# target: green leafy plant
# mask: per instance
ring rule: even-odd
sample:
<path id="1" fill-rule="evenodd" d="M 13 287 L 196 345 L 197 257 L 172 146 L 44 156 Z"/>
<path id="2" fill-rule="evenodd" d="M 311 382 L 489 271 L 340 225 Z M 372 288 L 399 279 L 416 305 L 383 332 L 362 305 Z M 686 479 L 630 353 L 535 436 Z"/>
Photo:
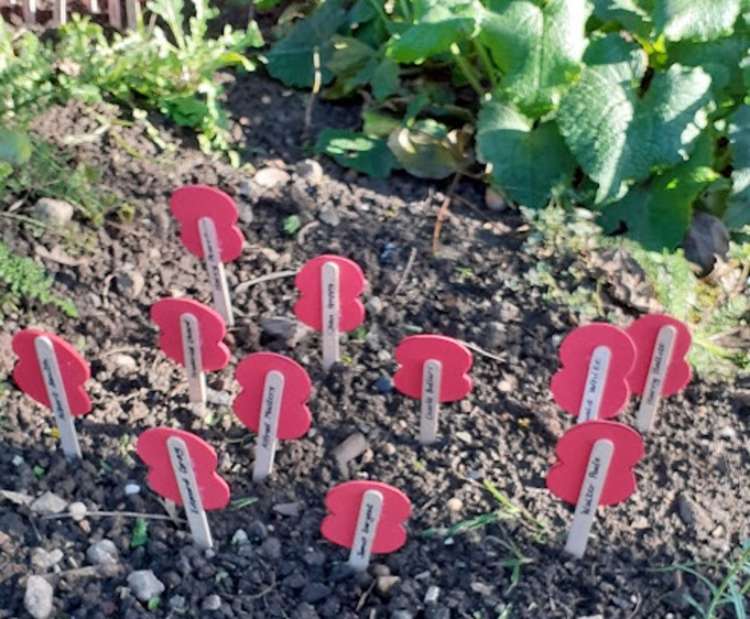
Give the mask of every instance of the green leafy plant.
<path id="1" fill-rule="evenodd" d="M 750 5 L 738 0 L 665 1 L 635 0 L 400 0 L 392 3 L 381 0 L 326 0 L 271 48 L 267 56 L 269 73 L 289 86 L 310 88 L 318 79 L 324 86 L 322 97 L 339 98 L 362 94 L 365 101 L 361 131 L 326 129 L 314 147 L 344 165 L 381 178 L 400 168 L 420 177 L 437 178 L 478 170 L 507 197 L 536 210 L 553 201 L 587 206 L 597 212 L 605 232 L 623 231 L 649 250 L 673 250 L 680 245 L 696 208 L 711 212 L 735 230 L 750 222 L 750 107 L 745 104 L 750 76 Z M 476 158 L 485 168 L 474 169 L 470 136 L 473 132 Z"/>
<path id="2" fill-rule="evenodd" d="M 44 270 L 44 269 L 31 259 L 14 254 L 4 243 L 0 242 L 0 314 L 4 313 L 3 308 L 16 308 L 22 301 L 33 301 L 58 308 L 68 316 L 77 317 L 77 309 L 71 300 L 58 295 L 53 292 L 54 282 Z"/>
<path id="3" fill-rule="evenodd" d="M 130 547 L 135 548 L 146 545 L 149 539 L 148 532 L 148 523 L 146 519 L 142 518 L 137 518 L 131 532 Z"/>

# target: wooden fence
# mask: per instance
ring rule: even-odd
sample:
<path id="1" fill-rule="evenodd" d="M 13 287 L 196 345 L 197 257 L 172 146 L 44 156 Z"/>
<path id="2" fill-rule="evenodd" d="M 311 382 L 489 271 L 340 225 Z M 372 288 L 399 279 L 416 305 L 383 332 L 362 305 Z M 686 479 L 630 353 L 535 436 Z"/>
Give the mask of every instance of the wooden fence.
<path id="1" fill-rule="evenodd" d="M 66 0 L 45 0 L 0 0 L 0 11 L 19 12 L 25 24 L 31 26 L 42 23 L 41 14 L 51 15 L 51 20 L 46 20 L 46 25 L 54 27 L 64 24 L 67 20 L 69 7 Z M 95 14 L 106 13 L 110 25 L 116 29 L 129 28 L 135 27 L 140 7 L 138 0 L 101 0 L 106 3 L 106 9 L 100 5 L 100 0 L 82 0 L 88 13 Z"/>

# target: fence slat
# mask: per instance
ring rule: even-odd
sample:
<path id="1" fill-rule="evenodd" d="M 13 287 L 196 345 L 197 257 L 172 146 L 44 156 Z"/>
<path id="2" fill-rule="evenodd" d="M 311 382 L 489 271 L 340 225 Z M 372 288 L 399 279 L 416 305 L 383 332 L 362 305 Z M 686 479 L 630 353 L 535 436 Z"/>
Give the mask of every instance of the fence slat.
<path id="1" fill-rule="evenodd" d="M 65 24 L 67 20 L 67 5 L 66 0 L 53 0 L 53 26 L 59 26 Z"/>
<path id="2" fill-rule="evenodd" d="M 24 22 L 28 25 L 34 25 L 36 22 L 36 10 L 37 12 L 36 0 L 23 0 L 23 12 Z"/>
<path id="3" fill-rule="evenodd" d="M 118 29 L 122 28 L 122 13 L 121 9 L 120 0 L 107 0 L 109 21 L 110 25 L 115 28 Z"/>

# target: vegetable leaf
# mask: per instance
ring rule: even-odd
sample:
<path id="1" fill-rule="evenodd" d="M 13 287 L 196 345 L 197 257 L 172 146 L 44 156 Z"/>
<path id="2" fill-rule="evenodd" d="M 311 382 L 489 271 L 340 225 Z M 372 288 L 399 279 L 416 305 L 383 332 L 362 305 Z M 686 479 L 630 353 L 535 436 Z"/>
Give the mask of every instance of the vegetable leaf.
<path id="1" fill-rule="evenodd" d="M 557 106 L 563 88 L 575 78 L 579 71 L 579 63 L 586 47 L 585 24 L 589 14 L 588 3 L 577 0 L 551 0 L 545 3 L 539 3 L 528 0 L 500 0 L 490 3 L 491 11 L 482 19 L 480 41 L 489 48 L 492 58 L 504 76 L 501 85 L 501 91 L 527 115 L 536 119 Z"/>
<path id="2" fill-rule="evenodd" d="M 626 193 L 628 182 L 646 179 L 654 167 L 672 165 L 686 158 L 701 129 L 706 123 L 706 109 L 710 101 L 710 76 L 699 68 L 688 68 L 673 64 L 666 73 L 655 74 L 646 94 L 640 99 L 638 91 L 643 65 L 632 56 L 640 52 L 633 48 L 627 56 L 605 64 L 592 64 L 584 70 L 578 83 L 572 87 L 561 103 L 558 118 L 561 131 L 569 147 L 586 173 L 599 185 L 595 202 L 604 203 L 619 199 Z M 613 46 L 600 54 L 598 48 L 592 51 L 591 58 L 612 60 Z M 614 34 L 599 41 L 605 44 Z"/>
<path id="3" fill-rule="evenodd" d="M 446 126 L 432 119 L 425 119 L 416 122 L 410 127 L 402 127 L 392 130 L 388 140 L 388 146 L 398 161 L 410 174 L 422 178 L 442 179 L 462 169 L 468 162 L 461 133 L 457 131 L 449 131 Z"/>
<path id="4" fill-rule="evenodd" d="M 477 140 L 479 160 L 492 164 L 492 180 L 512 199 L 522 205 L 537 209 L 546 206 L 553 188 L 570 182 L 575 163 L 554 122 L 546 122 L 534 128 L 531 121 L 509 106 L 491 101 L 483 107 L 479 115 Z"/>
<path id="5" fill-rule="evenodd" d="M 740 13 L 740 0 L 661 0 L 655 3 L 653 18 L 657 34 L 664 34 L 667 40 L 674 41 L 689 39 L 707 41 L 731 34 L 734 23 Z"/>
<path id="6" fill-rule="evenodd" d="M 375 138 L 353 131 L 334 129 L 325 129 L 319 135 L 315 147 L 316 153 L 323 153 L 331 157 L 341 165 L 351 168 L 377 178 L 386 178 L 398 164 L 394 156 L 383 139 Z"/>
<path id="7" fill-rule="evenodd" d="M 733 168 L 732 176 L 733 186 L 732 193 L 729 199 L 727 210 L 723 218 L 726 225 L 730 228 L 740 228 L 750 223 L 750 106 L 743 105 L 735 111 L 730 120 L 729 134 Z"/>
<path id="8" fill-rule="evenodd" d="M 346 22 L 347 16 L 342 0 L 327 0 L 311 15 L 297 24 L 286 37 L 274 45 L 267 56 L 268 70 L 271 75 L 289 86 L 302 87 L 309 87 L 313 84 L 314 76 L 313 56 L 316 47 L 320 56 L 322 82 L 329 83 L 334 75 L 327 66 L 333 52 L 332 38 L 340 27 Z"/>

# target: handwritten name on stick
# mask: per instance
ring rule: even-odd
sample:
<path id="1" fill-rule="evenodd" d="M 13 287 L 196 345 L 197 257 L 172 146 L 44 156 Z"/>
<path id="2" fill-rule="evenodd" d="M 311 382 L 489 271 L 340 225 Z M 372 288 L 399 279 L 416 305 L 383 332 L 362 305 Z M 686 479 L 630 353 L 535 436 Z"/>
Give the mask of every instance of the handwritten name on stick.
<path id="1" fill-rule="evenodd" d="M 673 395 L 683 389 L 691 379 L 691 368 L 686 359 L 692 340 L 688 326 L 671 316 L 654 314 L 641 317 L 633 322 L 627 329 L 628 334 L 634 342 L 637 354 L 635 364 L 628 380 L 632 392 L 642 396 L 637 416 L 637 426 L 640 431 L 647 432 L 652 428 L 661 398 Z"/>
<path id="2" fill-rule="evenodd" d="M 139 436 L 136 447 L 136 453 L 148 467 L 147 483 L 151 489 L 166 499 L 184 507 L 193 536 L 197 544 L 207 548 L 213 545 L 205 514 L 205 510 L 214 510 L 224 508 L 229 503 L 230 493 L 228 484 L 216 471 L 218 459 L 215 451 L 210 445 L 194 434 L 181 430 L 160 427 L 147 430 Z"/>
<path id="3" fill-rule="evenodd" d="M 400 548 L 406 541 L 405 523 L 411 513 L 411 504 L 407 496 L 399 490 L 385 483 L 372 481 L 351 481 L 337 485 L 327 493 L 325 503 L 328 513 L 321 525 L 321 533 L 328 540 L 343 547 L 350 549 L 350 564 L 357 569 L 365 569 L 368 565 L 371 553 L 390 553 Z"/>
<path id="4" fill-rule="evenodd" d="M 397 390 L 409 397 L 421 400 L 420 419 L 420 442 L 428 444 L 436 441 L 439 421 L 439 403 L 457 401 L 467 396 L 472 388 L 472 381 L 468 374 L 473 362 L 472 355 L 464 345 L 454 339 L 438 335 L 416 335 L 405 338 L 396 349 L 395 354 L 399 367 L 394 377 L 394 384 Z"/>
<path id="5" fill-rule="evenodd" d="M 230 327 L 233 323 L 233 312 L 223 263 L 235 260 L 241 254 L 244 242 L 243 234 L 236 225 L 238 218 L 238 208 L 230 196 L 215 188 L 203 185 L 191 185 L 180 188 L 173 193 L 170 202 L 172 213 L 180 223 L 180 237 L 187 250 L 205 261 L 215 306 Z"/>
<path id="6" fill-rule="evenodd" d="M 635 347 L 629 336 L 620 328 L 605 323 L 591 323 L 577 328 L 568 334 L 562 342 L 559 353 L 561 367 L 552 378 L 551 389 L 554 399 L 561 408 L 585 421 L 597 418 L 611 418 L 621 412 L 628 402 L 630 391 L 627 379 L 635 361 Z M 603 353 L 601 348 L 606 348 L 609 354 Z"/>
<path id="7" fill-rule="evenodd" d="M 244 425 L 259 435 L 256 445 L 256 472 L 254 468 L 254 479 L 259 480 L 270 474 L 277 440 L 288 440 L 300 438 L 309 430 L 311 423 L 311 414 L 307 405 L 312 389 L 312 384 L 305 369 L 289 357 L 275 353 L 260 352 L 249 355 L 238 365 L 235 376 L 242 389 L 233 403 L 234 412 Z M 268 377 L 275 372 L 283 379 L 269 382 Z M 264 464 L 263 457 L 270 459 Z"/>
<path id="8" fill-rule="evenodd" d="M 295 285 L 299 293 L 299 297 L 294 306 L 294 313 L 301 322 L 322 333 L 323 360 L 326 370 L 339 359 L 338 333 L 353 331 L 364 321 L 365 311 L 360 298 L 366 287 L 366 280 L 359 266 L 351 260 L 336 255 L 321 255 L 305 263 L 296 276 Z"/>
<path id="9" fill-rule="evenodd" d="M 12 343 L 12 347 L 18 359 L 13 372 L 14 383 L 30 397 L 52 411 L 60 432 L 62 449 L 68 459 L 77 459 L 82 457 L 75 428 L 73 418 L 91 412 L 91 401 L 83 385 L 90 377 L 90 369 L 83 357 L 67 342 L 53 334 L 34 329 L 26 329 L 16 334 Z"/>
<path id="10" fill-rule="evenodd" d="M 556 446 L 557 461 L 550 470 L 547 479 L 547 487 L 557 497 L 576 506 L 574 521 L 568 540 L 569 546 L 565 548 L 576 556 L 582 557 L 595 514 L 596 507 L 600 505 L 612 505 L 626 500 L 636 489 L 634 467 L 644 455 L 643 441 L 638 432 L 623 424 L 607 421 L 591 421 L 577 425 L 565 433 Z"/>

